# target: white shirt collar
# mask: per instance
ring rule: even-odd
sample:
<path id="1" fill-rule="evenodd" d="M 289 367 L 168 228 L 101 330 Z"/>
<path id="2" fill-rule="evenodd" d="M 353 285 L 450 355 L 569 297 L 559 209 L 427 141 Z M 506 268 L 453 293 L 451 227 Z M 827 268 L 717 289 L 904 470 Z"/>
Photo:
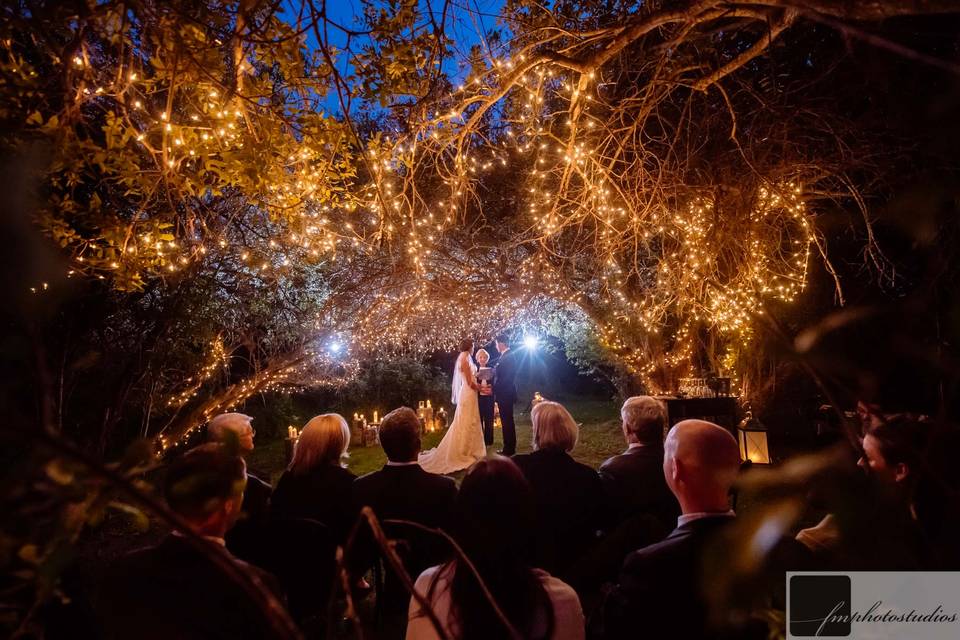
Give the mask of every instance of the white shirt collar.
<path id="1" fill-rule="evenodd" d="M 731 509 L 725 512 L 699 512 L 680 515 L 677 520 L 677 527 L 681 527 L 694 521 L 705 518 L 721 516 L 726 517 L 735 517 L 735 512 Z"/>
<path id="2" fill-rule="evenodd" d="M 394 466 L 398 467 L 403 466 L 408 466 L 419 465 L 419 461 L 401 462 L 396 462 L 387 460 L 386 466 Z"/>
<path id="3" fill-rule="evenodd" d="M 636 449 L 645 447 L 646 445 L 642 443 L 636 442 L 632 443 L 628 444 L 627 452 L 632 451 Z"/>

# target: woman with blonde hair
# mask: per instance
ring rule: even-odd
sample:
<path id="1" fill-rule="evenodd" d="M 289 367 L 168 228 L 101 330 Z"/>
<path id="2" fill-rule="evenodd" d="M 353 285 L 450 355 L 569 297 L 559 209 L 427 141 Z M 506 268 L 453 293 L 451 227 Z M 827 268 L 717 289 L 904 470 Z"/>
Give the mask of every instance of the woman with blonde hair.
<path id="1" fill-rule="evenodd" d="M 534 451 L 528 454 L 519 454 L 512 458 L 533 487 L 537 508 L 537 532 L 536 565 L 562 578 L 572 562 L 581 557 L 597 538 L 597 533 L 602 524 L 604 502 L 601 482 L 598 473 L 591 468 L 574 460 L 570 454 L 578 441 L 579 428 L 571 414 L 559 403 L 545 400 L 538 403 L 531 412 Z"/>
<path id="2" fill-rule="evenodd" d="M 346 456 L 350 440 L 350 432 L 346 420 L 338 414 L 330 413 L 314 417 L 304 425 L 296 444 L 292 461 L 278 482 L 271 501 L 271 516 L 275 518 L 303 518 L 316 520 L 326 525 L 338 542 L 344 542 L 358 512 L 352 500 L 352 483 L 356 476 L 344 467 L 340 461 Z"/>

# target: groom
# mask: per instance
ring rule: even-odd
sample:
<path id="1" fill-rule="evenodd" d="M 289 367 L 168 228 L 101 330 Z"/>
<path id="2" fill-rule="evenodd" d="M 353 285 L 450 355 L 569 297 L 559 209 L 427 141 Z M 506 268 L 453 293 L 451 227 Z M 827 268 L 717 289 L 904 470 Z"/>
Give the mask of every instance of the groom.
<path id="1" fill-rule="evenodd" d="M 493 389 L 495 401 L 499 408 L 503 434 L 503 449 L 497 453 L 507 456 L 513 456 L 516 451 L 516 433 L 513 409 L 517 396 L 516 382 L 517 364 L 515 356 L 510 350 L 509 339 L 506 335 L 501 334 L 496 337 L 496 348 L 500 355 L 495 366 L 495 372 Z"/>

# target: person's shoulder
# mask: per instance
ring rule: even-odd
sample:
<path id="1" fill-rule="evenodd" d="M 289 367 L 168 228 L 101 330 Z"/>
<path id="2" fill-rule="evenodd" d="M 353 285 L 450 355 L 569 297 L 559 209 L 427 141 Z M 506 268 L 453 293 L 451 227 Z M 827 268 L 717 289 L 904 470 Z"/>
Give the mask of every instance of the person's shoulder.
<path id="1" fill-rule="evenodd" d="M 451 478 L 447 476 L 428 472 L 420 468 L 422 481 L 428 485 L 432 489 L 445 492 L 456 491 L 456 482 Z"/>
<path id="2" fill-rule="evenodd" d="M 520 454 L 514 454 L 510 459 L 517 465 L 522 468 L 529 465 L 534 459 L 534 453 L 524 453 Z"/>
<path id="3" fill-rule="evenodd" d="M 626 572 L 639 572 L 650 566 L 655 565 L 683 551 L 690 543 L 690 536 L 674 534 L 660 541 L 634 551 L 627 555 L 622 569 Z"/>
<path id="4" fill-rule="evenodd" d="M 599 472 L 611 472 L 616 470 L 622 463 L 621 459 L 623 454 L 619 454 L 612 456 L 603 461 L 599 467 Z"/>
<path id="5" fill-rule="evenodd" d="M 332 466 L 333 468 L 332 474 L 342 481 L 345 481 L 351 483 L 357 479 L 357 476 L 347 468 L 337 464 Z"/>
<path id="6" fill-rule="evenodd" d="M 415 582 L 415 586 L 419 589 L 426 586 L 437 577 L 444 565 L 435 565 L 427 568 L 420 573 Z"/>
<path id="7" fill-rule="evenodd" d="M 581 481 L 592 483 L 598 483 L 600 482 L 597 470 L 590 466 L 575 460 L 574 461 L 571 455 L 571 460 L 573 460 L 572 468 L 576 470 L 577 475 Z"/>
<path id="8" fill-rule="evenodd" d="M 252 487 L 256 490 L 262 490 L 271 491 L 273 487 L 267 482 L 254 473 L 248 472 L 247 475 L 247 488 Z"/>
<path id="9" fill-rule="evenodd" d="M 160 554 L 159 545 L 153 545 L 132 550 L 122 555 L 115 559 L 107 565 L 104 571 L 104 575 L 105 579 L 110 580 L 122 578 L 131 572 L 141 572 L 143 568 L 155 565 Z"/>
<path id="10" fill-rule="evenodd" d="M 355 478 L 352 482 L 354 489 L 365 489 L 379 483 L 383 476 L 383 470 L 379 469 L 365 474 Z"/>
<path id="11" fill-rule="evenodd" d="M 559 578 L 550 574 L 540 569 L 536 570 L 541 583 L 552 601 L 557 602 L 575 601 L 579 603 L 579 598 L 575 590 L 568 584 Z"/>

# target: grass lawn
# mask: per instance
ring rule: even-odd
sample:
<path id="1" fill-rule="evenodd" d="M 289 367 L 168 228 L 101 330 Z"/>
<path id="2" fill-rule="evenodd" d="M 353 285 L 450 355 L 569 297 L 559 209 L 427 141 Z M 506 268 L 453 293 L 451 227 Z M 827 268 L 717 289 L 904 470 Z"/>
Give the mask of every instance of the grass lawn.
<path id="1" fill-rule="evenodd" d="M 603 460 L 625 449 L 619 418 L 619 404 L 603 400 L 583 400 L 563 402 L 581 426 L 579 440 L 573 452 L 573 458 L 594 468 L 598 467 Z M 257 442 L 257 449 L 247 458 L 251 470 L 275 484 L 284 468 L 284 442 L 279 440 L 270 442 Z M 381 448 L 375 445 L 368 447 L 351 446 L 348 468 L 358 476 L 380 469 L 387 460 Z M 517 410 L 516 415 L 518 446 L 518 453 L 531 451 L 531 426 L 529 412 Z M 431 433 L 424 436 L 423 449 L 436 447 L 444 433 Z M 496 430 L 494 445 L 488 449 L 491 454 L 502 447 L 502 431 Z M 459 480 L 463 473 L 450 474 Z"/>

